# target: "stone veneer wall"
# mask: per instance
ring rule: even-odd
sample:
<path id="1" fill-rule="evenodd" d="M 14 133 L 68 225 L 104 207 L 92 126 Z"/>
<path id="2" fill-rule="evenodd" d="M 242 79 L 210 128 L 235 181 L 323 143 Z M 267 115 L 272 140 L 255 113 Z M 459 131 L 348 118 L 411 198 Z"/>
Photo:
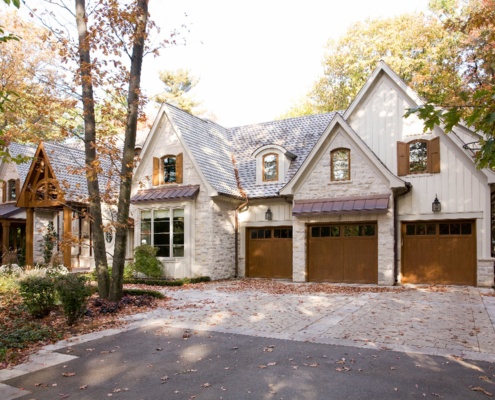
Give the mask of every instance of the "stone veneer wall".
<path id="1" fill-rule="evenodd" d="M 339 131 L 326 148 L 321 157 L 295 195 L 295 200 L 344 198 L 358 196 L 364 196 L 391 193 L 388 212 L 384 214 L 374 213 L 357 213 L 338 215 L 331 214 L 314 217 L 295 217 L 293 225 L 293 281 L 305 281 L 307 276 L 306 261 L 307 240 L 306 227 L 307 223 L 377 221 L 378 225 L 378 284 L 385 285 L 394 285 L 394 237 L 393 214 L 393 200 L 390 188 L 385 183 L 373 166 L 362 157 L 359 150 L 342 135 Z M 330 175 L 330 152 L 334 149 L 341 147 L 351 149 L 351 180 L 344 182 L 331 182 Z"/>
<path id="2" fill-rule="evenodd" d="M 494 275 L 495 271 L 494 262 L 494 258 L 490 259 L 477 259 L 477 286 L 484 287 L 492 287 L 494 284 Z"/>
<path id="3" fill-rule="evenodd" d="M 55 231 L 57 228 L 56 223 L 54 219 L 56 214 L 52 212 L 36 210 L 34 213 L 34 228 L 33 247 L 34 245 L 33 254 L 33 259 L 35 264 L 40 263 L 44 263 L 43 252 L 44 242 L 44 238 L 43 238 L 47 231 L 48 223 L 53 220 Z"/>
<path id="4" fill-rule="evenodd" d="M 234 213 L 235 205 L 228 202 L 213 201 L 207 192 L 207 189 L 192 161 L 185 151 L 177 135 L 165 117 L 160 128 L 155 134 L 154 142 L 150 144 L 148 156 L 143 165 L 139 176 L 135 177 L 135 188 L 140 188 L 139 183 L 146 188 L 153 188 L 150 179 L 145 179 L 152 176 L 153 164 L 152 157 L 161 157 L 167 154 L 174 154 L 183 153 L 183 185 L 200 185 L 200 191 L 197 198 L 191 204 L 190 222 L 190 235 L 186 236 L 191 252 L 191 257 L 187 259 L 177 259 L 173 262 L 164 261 L 164 265 L 185 262 L 192 263 L 184 268 L 176 268 L 171 270 L 179 271 L 190 270 L 190 276 L 208 276 L 212 279 L 220 279 L 233 276 L 234 272 Z M 132 206 L 135 215 L 139 214 L 139 209 L 144 209 L 148 206 L 144 204 L 139 207 Z M 136 243 L 139 243 L 140 227 L 136 225 L 135 230 Z M 166 206 L 171 203 L 162 203 Z"/>

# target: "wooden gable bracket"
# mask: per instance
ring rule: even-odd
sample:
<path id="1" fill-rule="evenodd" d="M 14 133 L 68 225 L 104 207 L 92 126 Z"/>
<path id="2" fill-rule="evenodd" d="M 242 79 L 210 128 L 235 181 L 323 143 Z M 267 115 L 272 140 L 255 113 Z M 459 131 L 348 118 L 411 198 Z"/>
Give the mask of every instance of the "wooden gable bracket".
<path id="1" fill-rule="evenodd" d="M 64 196 L 63 192 L 60 188 L 46 151 L 42 142 L 38 147 L 18 198 L 17 206 L 26 208 L 33 207 L 53 207 L 60 206 L 64 201 Z"/>

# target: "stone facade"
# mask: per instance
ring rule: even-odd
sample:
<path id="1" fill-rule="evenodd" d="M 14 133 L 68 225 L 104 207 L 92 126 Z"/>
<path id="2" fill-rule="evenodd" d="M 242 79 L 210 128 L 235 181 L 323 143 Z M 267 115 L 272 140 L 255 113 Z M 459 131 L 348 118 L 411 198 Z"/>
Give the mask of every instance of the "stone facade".
<path id="1" fill-rule="evenodd" d="M 388 212 L 384 214 L 374 213 L 356 213 L 340 215 L 323 215 L 316 217 L 294 217 L 293 232 L 293 280 L 303 282 L 307 280 L 307 268 L 306 264 L 307 256 L 307 239 L 306 228 L 307 224 L 329 222 L 333 223 L 354 222 L 376 222 L 378 226 L 378 285 L 394 285 L 394 237 L 393 204 L 391 191 L 374 167 L 363 155 L 353 143 L 346 139 L 342 132 L 338 131 L 333 138 L 321 153 L 321 157 L 315 161 L 310 174 L 304 181 L 294 196 L 295 200 L 344 198 L 355 196 L 364 196 L 391 193 Z M 339 148 L 345 148 L 350 149 L 350 164 L 351 180 L 342 182 L 331 182 L 330 175 L 330 151 Z"/>
<path id="2" fill-rule="evenodd" d="M 145 210 L 155 210 L 163 208 L 185 208 L 185 256 L 180 258 L 160 258 L 164 268 L 164 275 L 171 278 L 179 278 L 201 276 L 208 276 L 212 279 L 219 279 L 231 277 L 234 273 L 234 216 L 235 204 L 223 201 L 215 201 L 209 196 L 206 185 L 169 121 L 164 116 L 159 125 L 150 145 L 151 150 L 142 161 L 139 174 L 135 176 L 134 194 L 138 189 L 153 187 L 151 178 L 153 166 L 153 157 L 161 157 L 169 154 L 174 155 L 183 153 L 183 185 L 200 185 L 199 196 L 194 200 L 137 204 L 131 207 L 136 220 L 135 233 L 135 243 L 140 243 L 140 211 Z M 171 185 L 160 185 L 163 187 Z"/>

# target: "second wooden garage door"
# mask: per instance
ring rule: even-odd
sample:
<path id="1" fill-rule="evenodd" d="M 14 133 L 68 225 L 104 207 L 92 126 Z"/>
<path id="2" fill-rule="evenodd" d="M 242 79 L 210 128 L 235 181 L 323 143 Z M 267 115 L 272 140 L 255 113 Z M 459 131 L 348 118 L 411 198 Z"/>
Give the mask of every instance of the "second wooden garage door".
<path id="1" fill-rule="evenodd" d="M 282 227 L 270 228 L 250 228 L 247 232 L 247 276 L 251 277 L 272 278 L 292 279 L 292 227 Z"/>
<path id="2" fill-rule="evenodd" d="M 310 226 L 308 230 L 308 275 L 309 281 L 320 282 L 363 283 L 377 283 L 378 265 L 378 251 L 377 226 L 374 222 L 369 224 L 338 224 Z"/>
<path id="3" fill-rule="evenodd" d="M 430 284 L 476 285 L 476 248 L 475 225 L 474 221 L 468 220 L 455 221 L 421 222 L 402 223 L 402 283 Z"/>

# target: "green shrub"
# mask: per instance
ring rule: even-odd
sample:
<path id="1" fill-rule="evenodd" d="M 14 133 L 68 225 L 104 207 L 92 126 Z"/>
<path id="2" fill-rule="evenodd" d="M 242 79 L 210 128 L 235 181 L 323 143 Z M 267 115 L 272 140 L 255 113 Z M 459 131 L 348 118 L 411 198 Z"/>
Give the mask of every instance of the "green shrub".
<path id="1" fill-rule="evenodd" d="M 36 318 L 41 318 L 49 314 L 51 310 L 53 310 L 55 306 L 55 293 L 54 282 L 52 278 L 48 276 L 32 275 L 28 275 L 19 281 L 20 294 L 23 300 L 23 303 L 31 315 Z"/>
<path id="2" fill-rule="evenodd" d="M 148 245 L 140 245 L 134 249 L 135 254 L 134 267 L 135 271 L 140 272 L 144 274 L 149 277 L 157 278 L 163 275 L 162 267 L 161 263 L 156 256 L 158 249 L 152 246 Z"/>
<path id="3" fill-rule="evenodd" d="M 125 265 L 124 270 L 123 279 L 131 279 L 135 276 L 134 275 L 135 268 L 133 263 L 130 263 Z"/>
<path id="4" fill-rule="evenodd" d="M 203 282 L 207 282 L 211 281 L 211 278 L 207 276 L 200 276 L 202 277 L 189 278 L 185 278 L 176 280 L 164 279 L 145 279 L 141 278 L 125 279 L 123 283 L 130 284 L 143 284 L 153 286 L 181 286 L 185 284 L 193 284 Z"/>
<path id="5" fill-rule="evenodd" d="M 165 297 L 163 294 L 157 291 L 152 290 L 140 289 L 124 289 L 123 292 L 124 295 L 135 296 L 144 295 L 148 295 L 155 298 L 162 299 Z"/>
<path id="6" fill-rule="evenodd" d="M 63 308 L 67 323 L 71 326 L 84 314 L 88 300 L 91 295 L 91 289 L 87 284 L 86 278 L 84 276 L 75 274 L 69 274 L 67 275 L 61 275 L 56 278 L 55 287 Z"/>

